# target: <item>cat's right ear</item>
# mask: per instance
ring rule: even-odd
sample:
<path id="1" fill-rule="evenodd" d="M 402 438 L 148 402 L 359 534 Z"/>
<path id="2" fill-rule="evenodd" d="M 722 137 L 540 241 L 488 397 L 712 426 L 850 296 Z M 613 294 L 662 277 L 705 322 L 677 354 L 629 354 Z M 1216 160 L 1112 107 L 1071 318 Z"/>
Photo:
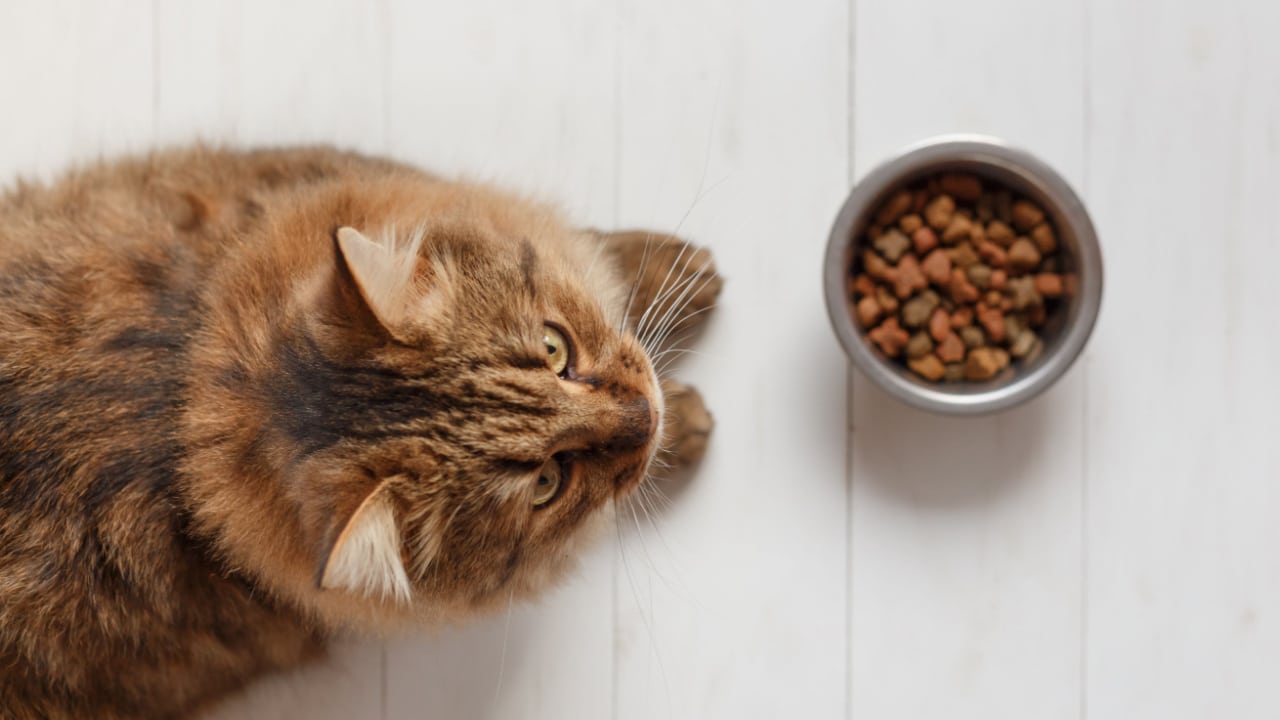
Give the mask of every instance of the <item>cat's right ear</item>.
<path id="1" fill-rule="evenodd" d="M 422 300 L 424 294 L 415 285 L 421 236 L 416 236 L 402 247 L 389 247 L 385 244 L 370 239 L 353 227 L 341 227 L 335 235 L 342 270 L 348 274 L 365 306 L 381 327 L 394 337 L 398 337 L 416 302 Z"/>

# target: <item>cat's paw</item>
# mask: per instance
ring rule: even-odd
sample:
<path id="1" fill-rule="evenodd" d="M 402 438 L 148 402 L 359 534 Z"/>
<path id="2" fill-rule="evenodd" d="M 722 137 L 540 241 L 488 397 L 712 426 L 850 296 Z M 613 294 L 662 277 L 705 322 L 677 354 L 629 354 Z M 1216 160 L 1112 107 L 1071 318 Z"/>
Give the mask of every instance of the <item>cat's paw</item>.
<path id="1" fill-rule="evenodd" d="M 722 288 L 723 282 L 710 251 L 673 236 L 643 231 L 628 231 L 604 235 L 603 239 L 617 258 L 625 285 L 630 291 L 628 317 L 630 327 L 652 347 L 666 346 L 668 340 L 692 331 L 706 319 Z"/>
<path id="2" fill-rule="evenodd" d="M 697 463 L 704 454 L 714 422 L 699 392 L 693 387 L 669 379 L 662 381 L 661 386 L 665 401 L 665 407 L 662 446 L 666 454 L 665 458 L 676 469 L 685 468 Z"/>

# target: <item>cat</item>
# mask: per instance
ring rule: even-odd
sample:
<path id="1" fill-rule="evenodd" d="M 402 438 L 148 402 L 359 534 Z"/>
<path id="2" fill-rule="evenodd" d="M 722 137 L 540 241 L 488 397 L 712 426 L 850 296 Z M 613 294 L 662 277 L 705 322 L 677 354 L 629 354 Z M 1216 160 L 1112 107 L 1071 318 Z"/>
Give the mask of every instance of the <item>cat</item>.
<path id="1" fill-rule="evenodd" d="M 656 377 L 653 363 L 670 333 L 699 324 L 722 288 L 709 252 L 666 234 L 574 230 L 552 209 L 481 185 L 445 181 L 403 164 L 322 147 L 239 151 L 198 146 L 106 162 L 71 172 L 53 185 L 20 184 L 0 200 L 0 709 L 12 718 L 187 718 L 261 675 L 316 659 L 335 631 L 377 631 L 463 620 L 535 595 L 565 574 L 579 550 L 657 464 L 689 465 L 702 454 L 712 421 L 695 389 Z"/>

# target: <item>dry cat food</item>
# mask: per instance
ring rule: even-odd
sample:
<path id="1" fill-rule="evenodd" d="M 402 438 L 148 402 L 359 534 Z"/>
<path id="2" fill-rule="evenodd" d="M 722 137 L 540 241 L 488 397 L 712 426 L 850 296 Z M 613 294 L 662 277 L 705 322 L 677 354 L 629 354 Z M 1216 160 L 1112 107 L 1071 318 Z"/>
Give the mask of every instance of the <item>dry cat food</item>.
<path id="1" fill-rule="evenodd" d="M 1001 187 L 992 187 L 973 173 L 943 173 L 915 186 L 897 191 L 876 210 L 866 231 L 857 243 L 848 283 L 854 317 L 874 346 L 927 381 L 989 381 L 1015 359 L 1031 361 L 1044 349 L 1039 332 L 1074 279 L 1061 272 L 1057 236 L 1042 207 Z"/>

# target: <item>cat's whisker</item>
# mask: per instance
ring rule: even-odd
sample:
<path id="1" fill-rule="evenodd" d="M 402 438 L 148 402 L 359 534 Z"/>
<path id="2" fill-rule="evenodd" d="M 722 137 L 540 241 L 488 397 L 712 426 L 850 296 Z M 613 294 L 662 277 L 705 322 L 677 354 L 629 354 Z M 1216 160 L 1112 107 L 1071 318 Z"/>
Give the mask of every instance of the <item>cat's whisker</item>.
<path id="1" fill-rule="evenodd" d="M 684 298 L 678 310 L 674 308 L 666 313 L 664 323 L 656 334 L 656 347 L 661 345 L 671 333 L 698 315 L 707 312 L 716 307 L 716 302 L 712 303 L 691 313 L 684 314 L 684 310 L 705 287 L 716 278 L 716 273 L 707 276 L 698 290 Z"/>
<path id="2" fill-rule="evenodd" d="M 641 319 L 636 334 L 646 348 L 653 348 L 649 336 L 657 326 L 653 315 L 675 292 L 679 292 L 691 282 L 696 281 L 696 276 L 706 269 L 700 270 L 692 276 L 688 275 L 689 264 L 693 261 L 695 253 L 690 253 L 680 270 L 680 279 L 672 284 L 670 288 L 666 287 L 667 280 L 685 252 L 691 246 L 683 245 L 680 252 L 673 262 L 668 274 Z"/>
<path id="3" fill-rule="evenodd" d="M 652 339 L 662 334 L 662 329 L 672 316 L 680 311 L 694 295 L 689 294 L 690 290 L 706 271 L 705 267 L 682 279 L 672 290 L 679 290 L 680 294 L 663 309 L 660 317 L 647 332 L 645 338 L 645 345 L 650 348 L 657 348 Z M 661 302 L 666 302 L 665 296 Z"/>
<path id="4" fill-rule="evenodd" d="M 665 297 L 664 291 L 674 272 L 676 267 L 684 253 L 688 250 L 689 246 L 687 244 L 681 246 L 680 250 L 677 256 L 673 261 L 671 265 L 655 293 L 655 300 L 651 301 L 648 307 L 644 310 L 636 324 L 635 334 L 638 338 L 642 338 L 645 331 L 645 325 L 651 313 L 660 302 L 659 298 Z M 643 340 L 641 342 L 643 346 Z"/>
<path id="5" fill-rule="evenodd" d="M 641 602 L 638 590 L 630 571 L 630 566 L 626 559 L 625 544 L 621 532 L 621 528 L 617 520 L 618 504 L 616 500 L 612 504 L 615 518 L 614 525 L 619 545 L 619 553 L 638 613 L 649 637 L 650 650 L 657 662 L 664 685 L 667 689 L 668 697 L 670 696 L 670 689 L 668 677 L 661 656 L 656 647 L 656 636 L 650 619 L 654 614 L 652 602 L 652 590 L 650 591 L 649 618 L 645 614 L 644 607 Z"/>
<path id="6" fill-rule="evenodd" d="M 641 256 L 641 260 L 636 272 L 636 276 L 632 284 L 627 303 L 621 317 L 618 331 L 621 332 L 630 315 L 631 308 L 637 295 L 640 284 L 648 259 L 653 237 L 653 233 L 647 233 L 645 239 L 645 244 Z"/>
<path id="7" fill-rule="evenodd" d="M 711 273 L 706 276 L 697 291 L 681 293 L 681 297 L 664 313 L 662 322 L 653 334 L 659 343 L 664 341 L 669 333 L 696 316 L 717 306 L 713 303 L 685 316 L 684 311 L 689 304 L 711 283 L 718 277 L 718 273 Z M 690 282 L 694 282 L 701 276 L 701 269 L 698 273 L 693 274 Z"/>

